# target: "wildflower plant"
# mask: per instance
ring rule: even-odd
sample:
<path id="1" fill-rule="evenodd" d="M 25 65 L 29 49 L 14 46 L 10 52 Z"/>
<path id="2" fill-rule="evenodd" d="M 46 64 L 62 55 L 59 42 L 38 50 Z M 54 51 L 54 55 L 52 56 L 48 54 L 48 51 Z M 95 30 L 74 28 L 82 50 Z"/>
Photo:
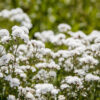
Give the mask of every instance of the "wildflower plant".
<path id="1" fill-rule="evenodd" d="M 29 30 L 31 26 L 31 22 L 29 18 L 21 9 L 15 9 L 17 10 L 14 9 L 14 15 L 8 11 L 4 11 L 0 13 L 4 18 L 4 12 L 8 12 L 12 15 L 11 16 L 7 14 L 7 16 L 10 16 L 10 19 L 16 20 L 20 22 L 22 24 L 19 26 L 14 26 L 13 25 L 12 30 L 11 34 L 7 29 L 1 29 L 0 32 L 0 100 L 99 100 L 100 96 L 100 41 L 100 31 L 98 31 L 94 30 L 90 35 L 86 35 L 82 31 L 74 32 L 71 31 L 71 27 L 67 24 L 63 23 L 59 25 L 58 26 L 58 32 L 56 33 L 52 30 L 40 32 L 36 32 L 34 36 L 37 38 L 35 39 L 30 39 L 29 36 Z M 17 15 L 21 11 L 21 16 Z M 16 15 L 16 10 L 19 11 Z M 28 23 L 25 24 L 24 21 Z M 13 12 L 13 10 L 10 11 Z M 19 19 L 20 16 L 20 21 Z"/>

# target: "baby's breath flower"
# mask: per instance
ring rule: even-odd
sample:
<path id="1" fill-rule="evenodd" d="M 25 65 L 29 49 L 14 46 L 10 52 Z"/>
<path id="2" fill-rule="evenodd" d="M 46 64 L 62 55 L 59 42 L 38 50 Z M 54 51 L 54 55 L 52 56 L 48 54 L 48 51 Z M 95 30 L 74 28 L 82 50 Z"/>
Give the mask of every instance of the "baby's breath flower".
<path id="1" fill-rule="evenodd" d="M 67 24 L 61 23 L 63 24 L 59 24 L 58 26 L 58 30 L 61 32 L 68 32 L 66 31 L 71 30 L 71 27 Z"/>

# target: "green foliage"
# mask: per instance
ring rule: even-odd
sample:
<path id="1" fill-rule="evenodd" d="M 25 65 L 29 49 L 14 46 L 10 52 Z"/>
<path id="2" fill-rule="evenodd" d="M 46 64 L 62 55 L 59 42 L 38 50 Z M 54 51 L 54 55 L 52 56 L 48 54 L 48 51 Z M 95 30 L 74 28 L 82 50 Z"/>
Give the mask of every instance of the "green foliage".
<path id="1" fill-rule="evenodd" d="M 0 17 L 0 29 L 5 29 L 5 28 L 9 30 L 11 33 L 11 30 L 12 26 L 17 25 L 21 25 L 19 23 L 14 21 L 15 22 L 8 20 L 10 19 L 7 19 Z"/>

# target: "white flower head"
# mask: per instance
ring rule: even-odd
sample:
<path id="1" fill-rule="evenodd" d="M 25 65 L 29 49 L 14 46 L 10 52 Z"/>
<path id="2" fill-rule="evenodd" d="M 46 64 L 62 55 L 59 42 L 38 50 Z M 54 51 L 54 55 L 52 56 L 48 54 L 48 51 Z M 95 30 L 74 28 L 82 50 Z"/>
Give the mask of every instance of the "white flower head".
<path id="1" fill-rule="evenodd" d="M 9 95 L 7 98 L 7 100 L 16 100 L 16 99 L 14 95 Z"/>
<path id="2" fill-rule="evenodd" d="M 71 29 L 70 25 L 62 23 L 63 24 L 59 24 L 58 26 L 58 30 L 61 32 L 67 32 L 68 30 L 72 30 Z"/>

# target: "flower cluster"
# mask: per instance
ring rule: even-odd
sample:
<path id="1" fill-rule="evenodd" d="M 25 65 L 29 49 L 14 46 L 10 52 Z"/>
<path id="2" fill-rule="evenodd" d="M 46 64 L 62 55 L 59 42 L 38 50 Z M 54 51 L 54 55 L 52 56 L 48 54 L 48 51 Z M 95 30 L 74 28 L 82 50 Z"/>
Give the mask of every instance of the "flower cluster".
<path id="1" fill-rule="evenodd" d="M 59 32 L 55 34 L 52 30 L 48 31 L 39 32 L 35 33 L 35 37 L 38 38 L 33 40 L 29 38 L 28 34 L 29 34 L 29 24 L 25 25 L 21 26 L 13 26 L 12 29 L 12 33 L 10 33 L 5 29 L 1 29 L 0 32 L 0 100 L 55 100 L 91 100 L 98 99 L 100 95 L 99 96 L 100 92 L 99 90 L 100 86 L 100 67 L 99 69 L 100 63 L 100 32 L 98 31 L 94 31 L 89 35 L 88 36 L 84 34 L 84 33 L 80 31 L 76 32 L 72 32 L 70 26 L 66 24 L 61 24 L 57 27 Z M 16 19 L 17 19 L 23 22 L 23 17 L 19 18 L 19 13 L 23 15 L 26 19 L 24 19 L 25 22 L 27 18 L 23 14 L 23 13 L 20 9 L 16 9 L 15 11 L 11 10 L 11 12 L 5 10 L 0 13 L 0 15 L 4 15 L 3 13 L 7 12 L 10 13 L 4 16 L 7 17 L 11 16 L 10 18 L 15 20 Z"/>
<path id="2" fill-rule="evenodd" d="M 6 18 L 12 21 L 16 21 L 21 23 L 21 25 L 27 27 L 29 30 L 32 26 L 30 19 L 26 13 L 25 14 L 21 8 L 15 8 L 17 9 L 7 10 L 6 9 L 0 12 L 0 17 Z"/>

